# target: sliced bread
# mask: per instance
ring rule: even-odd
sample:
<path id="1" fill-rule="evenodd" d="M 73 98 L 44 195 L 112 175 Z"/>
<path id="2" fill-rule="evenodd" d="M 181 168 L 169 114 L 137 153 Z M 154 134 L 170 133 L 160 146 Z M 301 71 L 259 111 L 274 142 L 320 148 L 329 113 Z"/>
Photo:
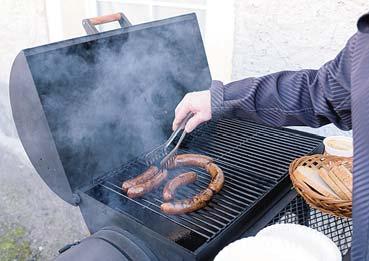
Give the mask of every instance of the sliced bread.
<path id="1" fill-rule="evenodd" d="M 333 191 L 338 195 L 340 199 L 347 200 L 348 200 L 352 197 L 350 197 L 350 193 L 348 190 L 343 184 L 337 177 L 332 170 L 328 170 L 324 168 L 320 168 L 322 169 L 319 169 L 319 174 L 320 176 Z M 332 168 L 333 169 L 336 167 Z"/>
<path id="2" fill-rule="evenodd" d="M 345 195 L 341 198 L 347 200 L 352 200 L 352 194 L 349 190 L 344 184 L 338 177 L 338 176 L 342 176 L 339 174 L 341 174 L 338 168 L 339 167 L 333 167 L 329 172 L 329 176 L 332 180 L 338 187 L 339 187 L 340 191 Z"/>
<path id="3" fill-rule="evenodd" d="M 345 186 L 350 192 L 351 193 L 352 193 L 353 181 L 352 173 L 349 170 L 349 169 L 342 165 L 341 165 L 332 169 L 332 170 L 336 176 Z"/>
<path id="4" fill-rule="evenodd" d="M 332 181 L 332 174 L 329 173 L 331 172 L 324 168 L 320 168 L 319 171 L 319 175 L 330 188 L 337 194 L 340 199 L 347 199 L 346 195 L 345 194 L 342 190 L 336 183 L 333 179 Z"/>
<path id="5" fill-rule="evenodd" d="M 317 191 L 319 193 L 324 196 L 338 199 L 339 197 L 324 181 L 320 176 L 317 169 L 314 169 L 309 167 L 303 166 L 299 166 L 294 172 L 294 174 L 297 178 L 301 180 Z"/>

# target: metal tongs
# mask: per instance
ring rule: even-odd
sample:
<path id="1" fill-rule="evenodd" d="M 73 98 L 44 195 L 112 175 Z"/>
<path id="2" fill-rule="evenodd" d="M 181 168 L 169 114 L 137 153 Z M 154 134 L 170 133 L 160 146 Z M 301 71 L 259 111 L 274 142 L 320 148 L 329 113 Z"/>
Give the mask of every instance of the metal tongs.
<path id="1" fill-rule="evenodd" d="M 161 169 L 169 167 L 171 163 L 173 163 L 174 160 L 178 149 L 184 138 L 187 133 L 184 129 L 189 119 L 194 115 L 193 113 L 189 113 L 183 120 L 179 126 L 171 135 L 168 139 L 168 140 L 158 147 L 156 148 L 152 151 L 145 155 L 144 160 L 145 158 L 145 162 L 148 166 L 151 165 L 157 164 L 160 159 L 160 163 L 158 167 Z M 172 143 L 182 130 L 184 130 L 183 131 L 177 143 L 173 149 L 168 153 L 168 149 Z"/>

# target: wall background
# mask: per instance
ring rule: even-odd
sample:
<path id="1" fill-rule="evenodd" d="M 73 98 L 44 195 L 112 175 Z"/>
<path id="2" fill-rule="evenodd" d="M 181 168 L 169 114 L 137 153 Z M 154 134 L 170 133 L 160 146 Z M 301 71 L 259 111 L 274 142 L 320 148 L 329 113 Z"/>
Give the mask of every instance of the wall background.
<path id="1" fill-rule="evenodd" d="M 57 14 L 66 21 L 63 30 L 51 35 L 50 30 L 56 20 L 50 20 L 50 14 L 47 10 L 47 0 L 0 0 L 0 162 L 0 260 L 6 260 L 15 253 L 23 253 L 31 260 L 46 260 L 54 256 L 59 248 L 88 234 L 78 209 L 70 206 L 54 195 L 41 180 L 29 162 L 17 138 L 11 115 L 8 93 L 8 80 L 12 61 L 21 49 L 47 43 L 52 39 L 80 35 L 81 31 L 80 19 L 86 16 L 84 1 L 63 0 L 58 2 L 63 4 Z M 273 1 L 263 0 L 234 0 L 234 33 L 231 39 L 221 39 L 223 35 L 219 35 L 219 41 L 233 42 L 232 64 L 228 65 L 216 65 L 230 72 L 232 80 L 261 75 L 281 70 L 296 70 L 304 68 L 318 68 L 325 62 L 335 57 L 347 40 L 356 30 L 356 21 L 360 15 L 369 10 L 369 4 L 366 0 L 312 1 L 296 0 L 292 1 L 280 0 Z M 331 125 L 317 129 L 302 129 L 324 135 L 336 134 L 351 135 L 351 132 L 341 132 Z M 10 248 L 2 248 L 2 242 L 10 242 Z M 224 54 L 219 51 L 219 56 L 229 56 Z M 219 30 L 225 32 L 228 28 Z"/>
<path id="2" fill-rule="evenodd" d="M 236 80 L 252 76 L 259 76 L 283 70 L 317 69 L 326 62 L 334 58 L 345 45 L 347 40 L 357 31 L 356 23 L 359 17 L 369 10 L 369 3 L 365 0 L 354 0 L 324 1 L 314 0 L 310 1 L 300 0 L 289 1 L 247 0 L 248 1 L 239 0 L 235 2 L 235 23 L 232 80 Z M 301 127 L 295 128 L 325 136 L 338 134 L 350 136 L 352 132 L 344 132 L 331 125 L 316 129 Z"/>

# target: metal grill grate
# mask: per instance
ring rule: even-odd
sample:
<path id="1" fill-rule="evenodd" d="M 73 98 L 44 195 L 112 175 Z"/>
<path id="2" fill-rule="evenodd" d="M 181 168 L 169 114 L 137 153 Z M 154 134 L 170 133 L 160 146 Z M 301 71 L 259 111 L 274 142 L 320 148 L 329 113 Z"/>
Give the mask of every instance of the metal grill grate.
<path id="1" fill-rule="evenodd" d="M 289 163 L 297 157 L 313 152 L 321 143 L 321 138 L 313 136 L 305 136 L 295 132 L 261 126 L 257 124 L 235 120 L 224 120 L 217 122 L 212 122 L 195 131 L 184 143 L 180 153 L 199 153 L 211 156 L 223 170 L 225 175 L 225 184 L 221 192 L 214 196 L 207 207 L 192 213 L 176 216 L 170 216 L 159 211 L 162 200 L 161 194 L 163 186 L 154 192 L 150 193 L 139 199 L 130 199 L 122 192 L 121 187 L 122 182 L 142 172 L 146 167 L 140 158 L 112 173 L 97 185 L 106 193 L 113 193 L 117 198 L 113 204 L 111 200 L 103 202 L 120 211 L 130 214 L 133 210 L 125 208 L 123 204 L 118 202 L 120 198 L 139 206 L 196 234 L 201 235 L 207 242 L 226 229 L 233 221 L 245 217 L 251 209 L 258 207 L 257 203 L 269 192 L 287 175 Z M 174 176 L 179 172 L 190 170 L 197 171 L 199 178 L 195 183 L 180 189 L 176 198 L 180 199 L 192 196 L 207 186 L 211 178 L 204 170 L 197 168 L 187 168 L 174 171 L 170 174 Z M 151 225 L 141 220 L 142 216 L 136 214 L 135 218 L 147 226 Z M 155 229 L 155 224 L 150 228 Z"/>
<path id="2" fill-rule="evenodd" d="M 321 232 L 333 240 L 339 248 L 342 254 L 345 255 L 351 245 L 352 235 L 352 223 L 351 219 L 335 217 L 321 212 L 315 209 L 309 207 L 299 195 L 292 201 L 272 220 L 270 224 L 283 223 L 294 223 L 308 226 Z"/>

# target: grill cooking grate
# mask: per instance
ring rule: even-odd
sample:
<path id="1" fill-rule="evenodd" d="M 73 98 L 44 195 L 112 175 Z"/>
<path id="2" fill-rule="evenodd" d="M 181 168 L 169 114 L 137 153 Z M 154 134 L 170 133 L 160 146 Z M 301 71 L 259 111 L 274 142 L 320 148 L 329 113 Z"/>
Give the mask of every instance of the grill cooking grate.
<path id="1" fill-rule="evenodd" d="M 351 245 L 352 235 L 352 223 L 351 219 L 335 217 L 321 212 L 315 209 L 309 207 L 299 195 L 294 200 L 289 203 L 276 217 L 274 217 L 270 224 L 283 223 L 293 223 L 298 224 L 305 225 L 323 233 L 335 242 L 338 247 L 343 255 L 345 255 Z"/>
<path id="2" fill-rule="evenodd" d="M 140 158 L 118 169 L 97 184 L 95 188 L 95 194 L 89 193 L 97 199 L 117 210 L 133 216 L 137 220 L 155 231 L 159 230 L 157 223 L 145 220 L 144 214 L 136 214 L 138 208 L 148 211 L 185 229 L 193 234 L 200 235 L 206 243 L 221 232 L 234 221 L 247 213 L 270 191 L 287 175 L 289 164 L 294 158 L 310 153 L 320 145 L 321 141 L 318 137 L 301 135 L 297 133 L 278 129 L 261 126 L 257 124 L 235 120 L 222 120 L 218 122 L 212 122 L 195 131 L 185 141 L 179 153 L 200 153 L 213 157 L 218 165 L 223 169 L 225 176 L 225 184 L 220 193 L 216 194 L 205 208 L 189 214 L 174 216 L 164 214 L 159 210 L 162 202 L 162 189 L 164 185 L 154 192 L 150 193 L 139 199 L 130 199 L 122 192 L 121 187 L 122 182 L 142 172 L 146 167 Z M 207 187 L 211 177 L 204 170 L 197 168 L 185 168 L 172 171 L 172 176 L 184 171 L 193 170 L 197 172 L 199 178 L 195 183 L 182 188 L 177 193 L 177 199 L 190 197 Z M 190 248 L 187 243 L 182 244 L 190 250 L 196 249 L 199 245 Z M 127 208 L 126 203 L 134 203 L 135 208 Z M 178 242 L 176 238 L 171 238 L 171 240 Z"/>

